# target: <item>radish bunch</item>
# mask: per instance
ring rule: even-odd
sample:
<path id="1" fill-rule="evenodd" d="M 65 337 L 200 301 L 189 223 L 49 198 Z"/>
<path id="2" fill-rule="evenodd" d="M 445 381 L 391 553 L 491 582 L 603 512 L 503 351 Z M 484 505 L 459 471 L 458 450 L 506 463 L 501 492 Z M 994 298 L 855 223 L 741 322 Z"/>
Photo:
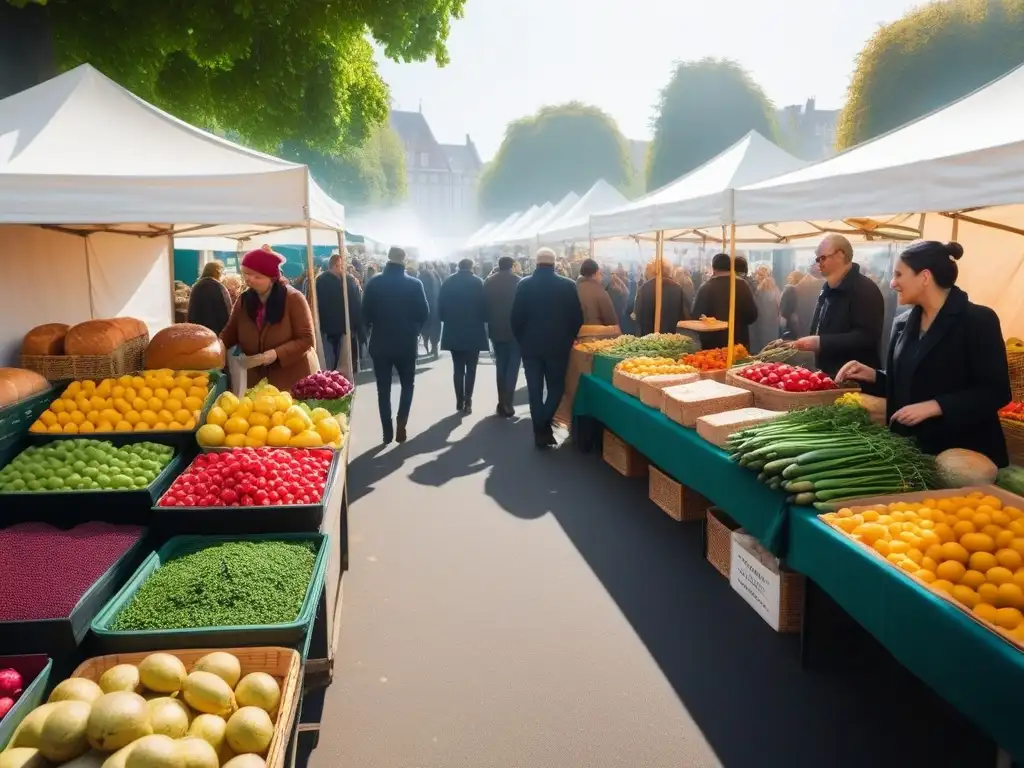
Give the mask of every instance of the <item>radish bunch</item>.
<path id="1" fill-rule="evenodd" d="M 293 386 L 291 392 L 292 396 L 298 399 L 330 400 L 343 398 L 352 392 L 354 386 L 344 375 L 337 371 L 319 371 L 300 380 Z"/>

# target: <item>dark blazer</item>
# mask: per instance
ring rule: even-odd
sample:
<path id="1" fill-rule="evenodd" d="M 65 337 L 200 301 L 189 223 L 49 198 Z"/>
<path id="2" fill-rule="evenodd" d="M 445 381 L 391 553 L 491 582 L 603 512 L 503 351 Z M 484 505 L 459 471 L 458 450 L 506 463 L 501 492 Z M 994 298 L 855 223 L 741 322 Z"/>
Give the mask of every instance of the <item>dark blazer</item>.
<path id="1" fill-rule="evenodd" d="M 695 319 L 699 319 L 702 315 L 724 321 L 729 320 L 729 308 L 730 280 L 729 275 L 716 275 L 704 282 L 696 292 L 691 315 Z M 736 297 L 734 343 L 750 348 L 750 327 L 758 318 L 758 308 L 752 291 L 746 280 L 739 275 L 736 280 Z M 699 336 L 702 349 L 725 348 L 728 344 L 728 331 L 701 332 Z"/>
<path id="2" fill-rule="evenodd" d="M 513 301 L 511 316 L 512 331 L 519 344 L 523 358 L 567 358 L 583 323 L 583 313 L 579 301 L 575 283 L 570 279 L 557 275 L 552 265 L 538 265 L 535 272 L 520 282 Z"/>
<path id="3" fill-rule="evenodd" d="M 916 307 L 895 322 L 885 369 L 877 371 L 875 384 L 864 386 L 866 392 L 886 397 L 888 419 L 901 407 L 935 399 L 942 408 L 942 416 L 923 422 L 914 428 L 892 423 L 891 428 L 896 433 L 914 437 L 923 452 L 935 455 L 949 448 L 964 448 L 987 455 L 999 468 L 1010 462 L 997 411 L 1012 399 L 1006 354 L 999 319 L 991 309 L 970 302 L 966 293 L 955 286 L 926 334 L 920 338 L 921 309 Z"/>
<path id="4" fill-rule="evenodd" d="M 515 341 L 511 325 L 511 312 L 514 299 L 521 278 L 510 270 L 499 271 L 484 280 L 484 288 L 487 316 L 487 328 L 490 339 L 497 343 L 506 343 Z"/>
<path id="5" fill-rule="evenodd" d="M 227 324 L 232 307 L 229 295 L 224 285 L 214 278 L 206 277 L 199 280 L 191 289 L 187 312 L 187 322 L 202 325 L 219 335 Z"/>
<path id="6" fill-rule="evenodd" d="M 879 348 L 884 318 L 884 302 L 880 289 L 871 279 L 860 273 L 859 265 L 853 264 L 851 270 L 836 288 L 831 288 L 826 281 L 822 286 L 811 322 L 810 335 L 818 335 L 820 344 L 816 359 L 816 366 L 833 377 L 847 361 L 857 360 L 873 368 L 881 367 Z"/>
<path id="7" fill-rule="evenodd" d="M 429 317 L 429 309 L 423 285 L 417 278 L 407 275 L 404 264 L 388 263 L 380 274 L 368 281 L 362 297 L 362 315 L 364 328 L 370 333 L 369 350 L 371 357 L 398 358 L 416 358 L 421 328 Z"/>
<path id="8" fill-rule="evenodd" d="M 679 322 L 688 319 L 688 309 L 685 298 L 685 293 L 681 285 L 672 279 L 663 277 L 662 283 L 661 323 L 659 333 L 678 333 L 677 326 Z M 635 299 L 634 310 L 640 335 L 646 335 L 654 332 L 656 295 L 656 280 L 652 279 L 643 283 L 637 291 Z"/>
<path id="9" fill-rule="evenodd" d="M 488 342 L 486 330 L 486 305 L 483 281 L 470 270 L 461 270 L 446 279 L 441 286 L 438 299 L 438 315 L 442 324 L 441 345 L 442 350 L 462 352 L 484 351 L 488 349 Z"/>
<path id="10" fill-rule="evenodd" d="M 351 275 L 346 275 L 349 304 L 348 318 L 344 310 L 344 296 L 341 277 L 328 270 L 317 276 L 315 283 L 321 333 L 339 336 L 347 334 L 349 321 L 359 335 L 361 328 L 361 292 L 357 280 Z"/>

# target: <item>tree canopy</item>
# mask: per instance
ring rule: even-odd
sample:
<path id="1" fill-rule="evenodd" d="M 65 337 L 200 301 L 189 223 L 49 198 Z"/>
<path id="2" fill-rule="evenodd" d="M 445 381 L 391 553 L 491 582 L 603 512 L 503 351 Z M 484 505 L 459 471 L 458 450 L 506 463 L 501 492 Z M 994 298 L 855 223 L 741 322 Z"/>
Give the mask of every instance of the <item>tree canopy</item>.
<path id="1" fill-rule="evenodd" d="M 549 201 L 556 202 L 571 191 L 583 194 L 601 178 L 622 190 L 630 185 L 632 170 L 626 142 L 615 121 L 600 109 L 577 102 L 544 107 L 535 114 L 510 123 L 496 156 L 484 169 L 479 182 L 479 198 L 481 207 L 488 215 L 499 216 Z"/>
<path id="2" fill-rule="evenodd" d="M 656 189 L 691 171 L 738 141 L 752 129 L 774 141 L 776 134 L 776 125 L 773 105 L 761 89 L 738 63 L 728 60 L 707 58 L 698 61 L 678 63 L 668 84 L 662 89 L 657 113 L 652 125 L 654 136 L 647 157 L 647 190 Z"/>
<path id="3" fill-rule="evenodd" d="M 1024 63 L 1024 0 L 945 0 L 916 8 L 901 19 L 878 29 L 858 56 L 857 66 L 848 90 L 848 98 L 837 125 L 837 147 L 843 149 L 880 135 L 952 102 Z"/>
<path id="4" fill-rule="evenodd" d="M 448 62 L 446 45 L 451 19 L 461 17 L 465 0 L 239 0 L 232 2 L 185 0 L 175 3 L 125 0 L 0 0 L 20 9 L 4 17 L 45 13 L 47 34 L 52 41 L 56 70 L 64 70 L 87 62 L 148 101 L 195 125 L 236 130 L 252 145 L 271 151 L 283 141 L 299 141 L 313 149 L 331 153 L 362 142 L 374 126 L 387 119 L 388 91 L 377 70 L 368 33 L 391 59 L 406 61 L 434 59 L 440 66 Z M 1 55 L 0 66 L 18 66 Z"/>

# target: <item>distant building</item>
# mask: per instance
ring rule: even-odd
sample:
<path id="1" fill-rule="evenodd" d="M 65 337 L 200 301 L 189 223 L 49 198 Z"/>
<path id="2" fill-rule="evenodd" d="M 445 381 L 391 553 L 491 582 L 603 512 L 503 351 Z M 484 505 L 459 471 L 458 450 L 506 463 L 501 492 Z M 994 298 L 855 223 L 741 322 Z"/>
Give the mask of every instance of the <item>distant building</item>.
<path id="1" fill-rule="evenodd" d="M 836 153 L 835 145 L 836 127 L 840 110 L 817 110 L 814 98 L 809 98 L 803 106 L 795 105 L 787 106 L 777 112 L 777 119 L 781 144 L 788 151 L 802 159 L 810 161 L 822 160 Z"/>
<path id="2" fill-rule="evenodd" d="M 468 234 L 478 228 L 477 213 L 476 186 L 483 165 L 476 148 L 468 133 L 463 144 L 441 144 L 435 138 L 422 112 L 391 110 L 390 123 L 402 141 L 406 156 L 406 168 L 409 202 L 425 226 L 433 233 L 440 235 Z"/>

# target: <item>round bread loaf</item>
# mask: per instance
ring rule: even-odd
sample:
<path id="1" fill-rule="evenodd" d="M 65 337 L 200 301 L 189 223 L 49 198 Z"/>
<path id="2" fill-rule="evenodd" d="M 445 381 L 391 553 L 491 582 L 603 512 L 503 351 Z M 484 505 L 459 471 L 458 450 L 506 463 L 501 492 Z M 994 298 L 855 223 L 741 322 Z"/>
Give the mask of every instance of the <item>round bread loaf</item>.
<path id="1" fill-rule="evenodd" d="M 215 333 L 203 325 L 183 323 L 172 325 L 160 331 L 152 338 L 147 349 L 145 362 L 146 368 L 151 370 L 164 368 L 174 370 L 221 370 L 225 364 L 225 352 L 223 344 Z"/>
<path id="2" fill-rule="evenodd" d="M 73 326 L 68 330 L 64 344 L 66 355 L 106 355 L 111 353 L 118 347 L 125 343 L 127 339 L 121 327 L 116 323 L 110 320 L 101 319 L 87 321 Z"/>
<path id="3" fill-rule="evenodd" d="M 44 355 L 64 355 L 65 338 L 70 326 L 62 323 L 49 323 L 32 328 L 24 337 L 21 353 L 25 355 L 39 356 Z"/>
<path id="4" fill-rule="evenodd" d="M 30 397 L 46 390 L 50 387 L 49 381 L 36 372 L 18 368 L 0 368 L 0 407 L 5 407 Z"/>

